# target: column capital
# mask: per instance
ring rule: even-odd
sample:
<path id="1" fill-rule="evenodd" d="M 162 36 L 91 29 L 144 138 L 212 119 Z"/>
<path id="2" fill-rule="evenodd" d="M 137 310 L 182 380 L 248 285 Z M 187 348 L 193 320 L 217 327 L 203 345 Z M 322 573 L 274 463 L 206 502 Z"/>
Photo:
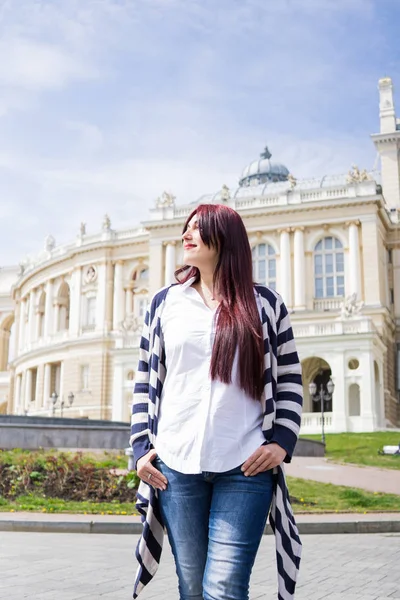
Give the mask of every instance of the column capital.
<path id="1" fill-rule="evenodd" d="M 177 240 L 170 240 L 166 241 L 163 241 L 162 245 L 165 247 L 170 246 L 175 246 L 177 244 Z"/>
<path id="2" fill-rule="evenodd" d="M 303 226 L 294 226 L 292 229 L 294 232 L 299 231 L 303 232 L 305 231 L 305 227 Z"/>
<path id="3" fill-rule="evenodd" d="M 118 259 L 114 261 L 114 265 L 116 265 L 123 266 L 124 264 L 124 260 L 120 259 Z"/>
<path id="4" fill-rule="evenodd" d="M 277 231 L 279 234 L 286 233 L 290 234 L 292 230 L 292 228 L 290 227 L 285 227 L 287 228 L 282 228 L 277 230 Z"/>
<path id="5" fill-rule="evenodd" d="M 360 220 L 355 219 L 355 220 L 345 222 L 345 227 L 356 226 L 357 228 L 360 224 Z"/>

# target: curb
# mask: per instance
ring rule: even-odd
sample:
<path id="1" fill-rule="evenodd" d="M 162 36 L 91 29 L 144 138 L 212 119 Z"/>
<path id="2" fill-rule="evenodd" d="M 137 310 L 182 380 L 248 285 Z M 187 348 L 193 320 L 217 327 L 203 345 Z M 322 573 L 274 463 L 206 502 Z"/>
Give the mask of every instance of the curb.
<path id="1" fill-rule="evenodd" d="M 85 522 L 72 522 L 60 521 L 56 522 L 46 521 L 22 521 L 10 520 L 8 521 L 0 521 L 0 531 L 5 532 L 30 532 L 53 533 L 112 534 L 137 535 L 142 533 L 142 523 L 97 522 L 95 521 Z M 303 535 L 314 534 L 314 535 L 329 534 L 400 533 L 400 521 L 362 521 L 342 522 L 308 522 L 298 523 L 299 533 Z M 264 535 L 271 535 L 272 531 L 269 524 L 264 531 Z"/>

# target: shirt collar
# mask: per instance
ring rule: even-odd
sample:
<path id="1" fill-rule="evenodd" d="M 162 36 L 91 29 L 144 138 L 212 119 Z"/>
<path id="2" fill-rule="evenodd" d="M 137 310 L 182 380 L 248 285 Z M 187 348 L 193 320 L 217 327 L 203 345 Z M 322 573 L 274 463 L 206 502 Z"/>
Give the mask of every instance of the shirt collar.
<path id="1" fill-rule="evenodd" d="M 195 282 L 196 278 L 195 276 L 186 281 L 186 282 L 181 284 L 181 290 L 184 291 L 186 290 Z"/>

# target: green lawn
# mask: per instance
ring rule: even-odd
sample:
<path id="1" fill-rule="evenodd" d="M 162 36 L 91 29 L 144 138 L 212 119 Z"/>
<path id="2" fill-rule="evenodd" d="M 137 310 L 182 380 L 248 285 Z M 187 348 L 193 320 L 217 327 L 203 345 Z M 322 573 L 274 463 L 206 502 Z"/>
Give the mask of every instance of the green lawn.
<path id="1" fill-rule="evenodd" d="M 294 513 L 337 512 L 400 512 L 400 496 L 374 492 L 369 492 L 359 489 L 321 483 L 297 478 L 287 477 L 288 485 Z"/>
<path id="2" fill-rule="evenodd" d="M 326 456 L 336 462 L 349 463 L 366 466 L 371 466 L 395 469 L 400 469 L 400 455 L 379 455 L 377 450 L 382 450 L 383 445 L 398 445 L 400 442 L 400 432 L 375 432 L 371 433 L 354 433 L 326 434 Z M 321 435 L 305 435 L 304 438 L 319 440 L 321 439 Z"/>
<path id="3" fill-rule="evenodd" d="M 320 483 L 301 479 L 288 477 L 288 482 L 293 508 L 296 513 L 337 512 L 376 512 L 383 511 L 400 512 L 400 496 L 390 494 L 372 493 L 357 489 Z M 46 498 L 36 495 L 24 495 L 12 500 L 6 500 L 0 497 L 0 512 L 21 511 L 26 511 L 50 513 L 80 513 L 95 514 L 130 515 L 135 514 L 134 504 L 130 503 L 122 503 L 114 502 L 102 503 L 85 501 L 81 502 L 66 501 L 54 498 Z"/>
<path id="4" fill-rule="evenodd" d="M 106 502 L 102 503 L 87 501 L 78 502 L 76 501 L 67 501 L 56 498 L 44 498 L 33 495 L 18 496 L 15 500 L 10 500 L 0 497 L 0 512 L 16 512 L 25 511 L 49 513 L 66 513 L 122 515 L 128 515 L 137 514 L 133 503 Z"/>

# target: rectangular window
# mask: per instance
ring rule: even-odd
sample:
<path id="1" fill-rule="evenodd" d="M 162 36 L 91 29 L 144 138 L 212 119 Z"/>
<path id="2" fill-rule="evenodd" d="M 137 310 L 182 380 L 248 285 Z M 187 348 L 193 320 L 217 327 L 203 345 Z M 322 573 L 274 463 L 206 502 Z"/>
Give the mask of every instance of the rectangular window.
<path id="1" fill-rule="evenodd" d="M 266 278 L 266 261 L 264 260 L 259 260 L 258 265 L 258 278 L 260 282 L 264 282 Z"/>
<path id="2" fill-rule="evenodd" d="M 269 274 L 268 274 L 270 279 L 275 279 L 276 275 L 276 263 L 275 259 L 271 259 L 269 262 Z"/>
<path id="3" fill-rule="evenodd" d="M 87 300 L 86 321 L 86 325 L 95 325 L 96 323 L 96 297 L 88 297 Z"/>
<path id="4" fill-rule="evenodd" d="M 147 306 L 147 298 L 145 297 L 143 297 L 139 299 L 138 304 L 138 315 L 136 315 L 140 318 L 143 318 L 145 314 Z"/>
<path id="5" fill-rule="evenodd" d="M 334 284 L 334 278 L 332 277 L 327 277 L 326 280 L 326 296 L 328 297 L 332 297 L 335 295 Z"/>
<path id="6" fill-rule="evenodd" d="M 315 294 L 316 298 L 322 298 L 324 294 L 323 293 L 323 280 L 320 278 L 316 278 L 315 283 Z"/>
<path id="7" fill-rule="evenodd" d="M 316 255 L 315 258 L 314 264 L 315 266 L 315 270 L 314 268 L 315 275 L 321 275 L 323 272 L 322 259 L 322 255 Z"/>
<path id="8" fill-rule="evenodd" d="M 84 390 L 89 390 L 90 388 L 90 378 L 89 380 L 90 374 L 90 369 L 89 365 L 82 365 L 81 368 L 81 389 Z"/>

